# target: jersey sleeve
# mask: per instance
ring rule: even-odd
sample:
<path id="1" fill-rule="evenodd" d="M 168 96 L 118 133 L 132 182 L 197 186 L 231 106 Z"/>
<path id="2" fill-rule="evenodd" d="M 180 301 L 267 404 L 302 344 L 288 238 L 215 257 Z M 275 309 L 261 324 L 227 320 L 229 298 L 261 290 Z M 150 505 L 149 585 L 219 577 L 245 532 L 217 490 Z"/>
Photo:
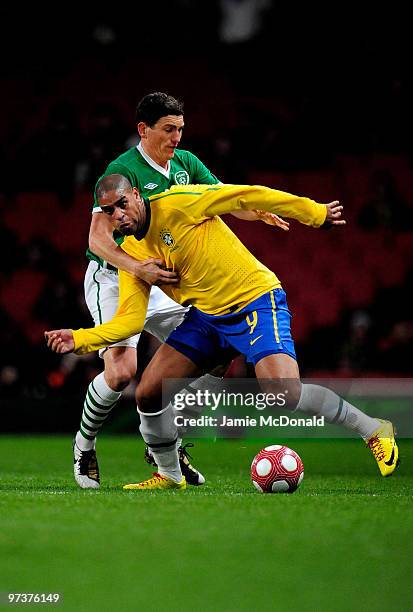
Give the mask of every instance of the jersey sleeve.
<path id="1" fill-rule="evenodd" d="M 191 169 L 191 183 L 196 184 L 219 184 L 220 182 L 216 176 L 210 172 L 210 170 L 193 154 L 188 151 L 187 153 L 188 157 L 188 161 Z"/>
<path id="2" fill-rule="evenodd" d="M 119 271 L 119 304 L 118 309 L 114 317 L 109 321 L 93 328 L 73 330 L 73 334 L 75 345 L 74 352 L 78 354 L 85 354 L 97 350 L 141 332 L 144 326 L 150 291 L 150 287 L 145 283 L 127 272 Z"/>
<path id="3" fill-rule="evenodd" d="M 317 203 L 309 198 L 296 196 L 289 193 L 262 186 L 234 185 L 218 185 L 206 189 L 200 198 L 196 199 L 191 205 L 191 214 L 196 222 L 214 216 L 237 211 L 261 209 L 289 218 L 294 219 L 306 225 L 319 228 L 325 221 L 327 210 L 325 205 Z"/>

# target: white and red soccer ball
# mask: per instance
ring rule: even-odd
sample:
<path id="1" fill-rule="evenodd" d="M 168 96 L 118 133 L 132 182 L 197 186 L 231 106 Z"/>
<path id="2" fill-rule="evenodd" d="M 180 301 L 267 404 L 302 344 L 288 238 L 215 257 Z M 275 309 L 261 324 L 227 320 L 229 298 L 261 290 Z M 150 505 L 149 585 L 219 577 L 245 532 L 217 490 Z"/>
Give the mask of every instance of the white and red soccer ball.
<path id="1" fill-rule="evenodd" d="M 285 446 L 277 445 L 271 445 L 263 449 L 255 456 L 251 465 L 251 476 L 253 484 L 260 493 L 292 493 L 298 488 L 302 481 L 304 476 L 304 467 L 301 459 L 295 451 Z"/>

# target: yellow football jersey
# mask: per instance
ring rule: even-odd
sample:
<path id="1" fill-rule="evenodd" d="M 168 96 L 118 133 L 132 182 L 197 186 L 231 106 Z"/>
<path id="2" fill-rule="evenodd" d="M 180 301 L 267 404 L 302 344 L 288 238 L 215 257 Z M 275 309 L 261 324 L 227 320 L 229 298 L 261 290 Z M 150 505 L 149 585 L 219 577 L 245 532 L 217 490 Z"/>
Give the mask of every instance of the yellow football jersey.
<path id="1" fill-rule="evenodd" d="M 150 223 L 145 235 L 140 241 L 130 235 L 123 241 L 122 248 L 135 259 L 142 260 L 154 257 L 164 260 L 167 268 L 176 271 L 181 279 L 178 286 L 167 285 L 160 288 L 174 300 L 183 305 L 191 304 L 207 314 L 220 315 L 239 310 L 268 291 L 281 286 L 277 276 L 254 257 L 218 215 L 240 210 L 253 210 L 257 208 L 295 219 L 307 225 L 318 227 L 325 221 L 327 208 L 311 200 L 261 186 L 217 185 L 177 185 L 162 193 L 150 197 Z M 150 288 L 142 281 L 127 272 L 119 271 L 120 294 L 118 310 L 114 318 L 109 322 L 91 329 L 74 331 L 75 351 L 81 354 L 92 351 L 140 332 L 144 325 Z"/>

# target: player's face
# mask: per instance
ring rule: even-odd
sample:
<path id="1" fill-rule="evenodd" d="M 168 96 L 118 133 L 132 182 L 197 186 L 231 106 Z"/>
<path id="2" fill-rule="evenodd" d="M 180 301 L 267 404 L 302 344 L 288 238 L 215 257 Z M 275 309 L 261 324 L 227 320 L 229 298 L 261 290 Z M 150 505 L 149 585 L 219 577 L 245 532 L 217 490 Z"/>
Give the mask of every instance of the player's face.
<path id="1" fill-rule="evenodd" d="M 155 162 L 164 167 L 169 160 L 173 158 L 176 149 L 180 142 L 184 125 L 184 120 L 182 115 L 178 116 L 174 115 L 168 115 L 161 118 L 151 127 L 143 123 L 138 123 L 138 131 L 141 138 L 142 145 L 145 151 Z"/>
<path id="2" fill-rule="evenodd" d="M 123 189 L 119 189 L 107 192 L 101 198 L 99 202 L 102 211 L 111 218 L 114 228 L 124 235 L 133 235 L 142 225 L 145 219 L 145 212 L 139 192 L 134 188 L 129 190 Z"/>

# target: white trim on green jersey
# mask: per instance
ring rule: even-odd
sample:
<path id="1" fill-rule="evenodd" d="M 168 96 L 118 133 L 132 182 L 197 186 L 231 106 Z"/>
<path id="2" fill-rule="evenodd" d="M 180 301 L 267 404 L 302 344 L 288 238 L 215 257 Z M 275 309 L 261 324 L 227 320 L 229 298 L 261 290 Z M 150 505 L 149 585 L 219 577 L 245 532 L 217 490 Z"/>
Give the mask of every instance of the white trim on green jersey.
<path id="1" fill-rule="evenodd" d="M 170 176 L 170 160 L 168 160 L 166 169 L 156 163 L 145 151 L 142 145 L 141 140 L 136 147 L 146 162 L 154 169 L 165 176 L 168 180 Z"/>

